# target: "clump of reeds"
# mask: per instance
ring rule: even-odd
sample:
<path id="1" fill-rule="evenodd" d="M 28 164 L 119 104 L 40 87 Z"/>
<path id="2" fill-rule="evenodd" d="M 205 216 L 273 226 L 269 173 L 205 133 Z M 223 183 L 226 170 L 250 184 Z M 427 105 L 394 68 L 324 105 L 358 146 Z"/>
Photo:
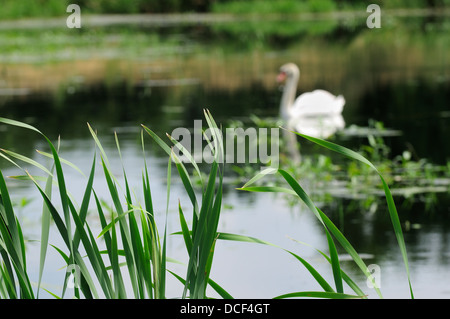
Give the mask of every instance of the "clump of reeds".
<path id="1" fill-rule="evenodd" d="M 221 160 L 223 156 L 223 145 L 219 129 L 210 113 L 205 110 L 205 117 L 213 135 L 207 140 L 214 156 L 209 173 L 205 176 L 189 152 L 178 142 L 168 135 L 171 144 L 166 143 L 145 125 L 141 134 L 143 156 L 142 190 L 144 200 L 141 204 L 132 195 L 125 169 L 122 165 L 124 179 L 123 194 L 119 193 L 118 182 L 111 169 L 107 156 L 95 131 L 88 126 L 100 156 L 101 166 L 113 205 L 106 214 L 104 205 L 97 195 L 93 185 L 97 159 L 94 155 L 80 207 L 75 204 L 68 191 L 62 164 L 66 164 L 76 168 L 72 163 L 60 158 L 57 147 L 42 133 L 32 126 L 0 117 L 0 122 L 35 131 L 47 141 L 51 152 L 42 154 L 53 159 L 52 168 L 48 169 L 28 158 L 10 151 L 2 150 L 0 156 L 21 168 L 14 160 L 20 160 L 37 167 L 46 173 L 44 188 L 38 182 L 38 178 L 26 172 L 21 178 L 32 180 L 43 200 L 39 275 L 36 293 L 34 292 L 27 272 L 25 244 L 20 225 L 13 208 L 5 180 L 0 171 L 0 254 L 2 263 L 0 269 L 0 298 L 38 298 L 46 257 L 49 240 L 50 222 L 53 221 L 66 247 L 54 247 L 66 262 L 67 270 L 61 294 L 49 292 L 57 298 L 65 297 L 72 269 L 79 270 L 74 296 L 78 298 L 165 298 L 166 272 L 172 274 L 184 284 L 183 298 L 207 298 L 206 291 L 209 284 L 222 298 L 233 298 L 230 294 L 210 278 L 215 248 L 216 240 L 230 240 L 276 246 L 263 240 L 238 234 L 221 233 L 217 231 L 221 213 L 224 166 Z M 310 263 L 290 250 L 285 250 L 305 267 L 322 288 L 322 291 L 303 291 L 287 293 L 275 298 L 307 297 L 330 298 L 366 298 L 365 294 L 340 267 L 336 242 L 344 248 L 367 277 L 373 279 L 365 264 L 351 244 L 327 216 L 312 201 L 297 181 L 284 169 L 268 168 L 250 180 L 240 189 L 246 191 L 287 193 L 299 197 L 315 215 L 323 226 L 328 243 L 329 253 L 318 251 L 330 264 L 334 280 L 334 289 Z M 180 231 L 174 234 L 183 236 L 186 249 L 189 257 L 184 277 L 168 270 L 167 263 L 170 259 L 166 253 L 167 239 L 167 220 L 161 238 L 155 222 L 156 212 L 153 206 L 150 178 L 145 160 L 144 132 L 168 154 L 166 217 L 170 199 L 171 169 L 174 164 L 192 206 L 192 225 L 190 229 L 183 210 L 179 204 L 179 221 Z M 413 294 L 409 276 L 409 270 L 406 249 L 396 208 L 387 183 L 373 164 L 359 154 L 341 146 L 322 140 L 299 134 L 304 138 L 324 147 L 361 162 L 378 172 L 383 186 L 392 223 L 405 264 L 412 298 Z M 252 186 L 254 182 L 270 172 L 279 174 L 287 183 L 289 188 L 282 187 Z M 172 149 L 177 148 L 187 158 L 200 179 L 200 193 L 196 188 L 188 169 Z M 97 213 L 102 229 L 99 235 L 94 235 L 86 217 L 89 210 Z M 52 186 L 55 182 L 57 186 L 60 205 L 56 205 L 52 195 Z M 126 291 L 124 276 L 130 277 L 132 292 Z M 351 288 L 352 294 L 344 293 L 344 282 Z M 116 134 L 117 150 L 120 156 L 120 144 Z M 104 243 L 104 248 L 99 247 L 100 238 Z M 383 296 L 379 290 L 375 287 L 379 296 Z"/>

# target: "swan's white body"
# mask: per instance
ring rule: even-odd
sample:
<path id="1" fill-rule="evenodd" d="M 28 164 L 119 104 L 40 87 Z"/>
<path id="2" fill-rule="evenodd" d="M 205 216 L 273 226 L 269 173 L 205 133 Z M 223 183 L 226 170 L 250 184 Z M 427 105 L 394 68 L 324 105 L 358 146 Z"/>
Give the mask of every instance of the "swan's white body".
<path id="1" fill-rule="evenodd" d="M 335 96 L 329 92 L 324 90 L 319 89 L 311 92 L 307 92 L 302 94 L 298 97 L 296 99 L 291 107 L 289 112 L 291 117 L 308 116 L 327 115 L 331 116 L 338 115 L 342 113 L 345 102 L 345 100 L 342 95 Z"/>
<path id="2" fill-rule="evenodd" d="M 321 138 L 327 138 L 336 132 L 336 131 L 345 127 L 345 123 L 341 114 L 346 101 L 342 95 L 336 96 L 325 90 L 315 90 L 311 92 L 306 92 L 295 98 L 296 94 L 298 81 L 300 76 L 300 72 L 297 66 L 293 63 L 289 63 L 281 66 L 278 80 L 285 82 L 280 107 L 280 113 L 281 117 L 285 122 L 289 129 L 294 129 L 300 133 Z"/>

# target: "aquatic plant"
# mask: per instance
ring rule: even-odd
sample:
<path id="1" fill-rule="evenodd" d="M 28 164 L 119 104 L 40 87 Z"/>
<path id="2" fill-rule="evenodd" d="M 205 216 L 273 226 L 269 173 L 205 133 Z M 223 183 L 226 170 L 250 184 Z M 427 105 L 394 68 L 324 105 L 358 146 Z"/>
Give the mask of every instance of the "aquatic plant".
<path id="1" fill-rule="evenodd" d="M 33 290 L 28 275 L 25 255 L 25 245 L 19 220 L 14 212 L 6 182 L 0 172 L 0 251 L 1 257 L 0 298 L 39 298 L 42 277 L 49 245 L 57 250 L 66 263 L 67 270 L 61 294 L 47 291 L 56 298 L 65 298 L 75 273 L 74 297 L 82 298 L 165 298 L 166 273 L 170 273 L 184 284 L 182 298 L 207 298 L 207 286 L 211 287 L 223 298 L 232 298 L 231 294 L 210 278 L 216 244 L 217 240 L 228 240 L 274 246 L 294 257 L 308 271 L 321 287 L 323 291 L 300 291 L 287 293 L 274 298 L 310 297 L 323 298 L 366 298 L 365 294 L 341 268 L 336 243 L 340 244 L 352 258 L 369 280 L 373 278 L 363 260 L 343 234 L 333 223 L 314 203 L 295 178 L 284 169 L 269 168 L 255 175 L 240 190 L 258 192 L 276 192 L 296 196 L 303 201 L 323 226 L 328 244 L 328 253 L 318 251 L 330 264 L 335 288 L 305 259 L 293 252 L 260 239 L 239 234 L 217 232 L 221 212 L 224 165 L 220 160 L 223 155 L 223 146 L 218 126 L 209 112 L 205 111 L 204 115 L 213 134 L 207 140 L 214 156 L 207 175 L 198 165 L 191 154 L 177 141 L 168 135 L 171 145 L 165 142 L 149 128 L 143 125 L 141 135 L 143 155 L 142 190 L 144 201 L 140 204 L 129 185 L 125 168 L 122 163 L 124 183 L 122 187 L 115 176 L 99 138 L 92 127 L 88 127 L 100 156 L 101 165 L 112 205 L 108 205 L 97 196 L 94 186 L 94 180 L 97 158 L 94 154 L 81 205 L 77 206 L 70 193 L 63 169 L 63 164 L 79 170 L 75 165 L 59 156 L 59 141 L 56 147 L 45 135 L 33 126 L 12 120 L 0 118 L 1 123 L 28 129 L 41 135 L 47 142 L 51 152 L 41 154 L 52 159 L 52 168 L 48 169 L 28 157 L 6 150 L 0 152 L 1 157 L 22 169 L 16 161 L 22 161 L 38 168 L 46 174 L 45 179 L 32 175 L 24 168 L 24 175 L 13 178 L 30 180 L 36 187 L 43 200 L 39 275 L 36 295 Z M 182 205 L 178 205 L 180 231 L 171 235 L 183 237 L 189 259 L 184 277 L 168 269 L 167 262 L 174 260 L 167 256 L 167 214 L 171 190 L 172 168 L 174 164 L 192 206 L 192 224 L 190 229 Z M 158 209 L 153 206 L 150 178 L 145 159 L 145 133 L 168 154 L 167 178 L 166 219 L 162 237 L 155 221 Z M 301 135 L 305 139 L 367 165 L 378 174 L 382 183 L 393 227 L 405 265 L 412 298 L 413 293 L 409 275 L 408 261 L 400 223 L 393 198 L 388 185 L 382 175 L 372 163 L 358 153 L 333 143 Z M 268 173 L 277 173 L 290 187 L 274 186 L 253 186 L 256 181 L 266 177 Z M 66 247 L 57 247 L 49 243 L 50 222 L 53 221 Z M 88 210 L 96 213 L 102 229 L 96 237 L 87 218 Z M 188 159 L 194 173 L 176 156 L 175 147 Z M 58 206 L 52 196 L 52 184 L 57 186 L 60 203 Z M 124 276 L 130 277 L 131 293 L 125 287 Z M 120 142 L 116 134 L 115 138 L 117 150 L 121 158 Z M 344 282 L 354 292 L 350 294 L 344 292 Z M 381 291 L 375 286 L 378 295 L 382 297 Z M 45 187 L 40 186 L 39 181 L 45 181 Z M 194 174 L 200 183 L 193 182 Z M 119 257 L 126 260 L 121 263 Z"/>

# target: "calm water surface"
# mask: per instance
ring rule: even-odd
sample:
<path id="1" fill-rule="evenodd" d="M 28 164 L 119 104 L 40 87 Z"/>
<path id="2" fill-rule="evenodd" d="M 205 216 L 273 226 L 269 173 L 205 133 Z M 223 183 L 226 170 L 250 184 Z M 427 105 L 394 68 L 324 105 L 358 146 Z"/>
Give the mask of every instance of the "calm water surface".
<path id="1" fill-rule="evenodd" d="M 413 44 L 396 45 L 390 52 L 387 48 L 369 48 L 360 43 L 349 45 L 329 45 L 319 42 L 287 50 L 226 53 L 221 50 L 156 59 L 99 61 L 62 62 L 47 66 L 13 65 L 5 66 L 11 73 L 23 74 L 4 81 L 21 80 L 22 85 L 34 89 L 32 95 L 0 98 L 0 116 L 26 121 L 36 126 L 54 140 L 61 134 L 61 156 L 71 161 L 87 174 L 90 168 L 95 148 L 86 125 L 87 121 L 97 130 L 116 175 L 121 181 L 122 171 L 113 136 L 115 130 L 119 135 L 125 168 L 139 199 L 143 160 L 140 139 L 140 123 L 144 124 L 162 135 L 178 127 L 192 127 L 194 119 L 202 119 L 202 108 L 209 108 L 217 121 L 226 124 L 233 120 L 248 121 L 248 115 L 277 117 L 280 91 L 274 80 L 279 66 L 288 61 L 296 62 L 302 70 L 298 93 L 320 87 L 347 98 L 344 114 L 348 127 L 353 124 L 366 126 L 369 119 L 383 121 L 387 127 L 401 131 L 403 135 L 386 139 L 394 154 L 401 153 L 408 144 L 419 158 L 425 157 L 435 164 L 445 163 L 450 158 L 450 110 L 447 105 L 450 95 L 450 63 L 447 52 L 419 49 Z M 328 250 L 323 230 L 313 215 L 301 204 L 292 205 L 284 196 L 269 194 L 251 194 L 236 190 L 236 175 L 227 166 L 227 182 L 219 231 L 249 235 L 277 244 L 298 254 L 308 261 L 332 283 L 331 269 L 314 249 Z M 304 268 L 288 254 L 275 248 L 243 243 L 218 242 L 211 277 L 237 298 L 269 298 L 289 292 L 321 289 Z M 405 237 L 410 265 L 413 289 L 417 298 L 450 298 L 449 197 L 447 192 L 436 194 L 435 211 L 426 213 L 421 202 L 410 206 L 399 205 L 400 217 L 405 226 Z M 381 292 L 387 298 L 409 298 L 409 292 L 404 265 L 382 201 L 374 213 L 360 208 L 340 216 L 345 235 L 369 263 L 381 266 Z M 27 237 L 31 240 L 39 238 L 40 211 L 42 204 L 34 187 L 28 183 L 11 180 L 9 184 Z M 147 138 L 146 149 L 154 201 L 159 213 L 158 220 L 163 230 L 166 199 L 166 177 L 167 157 Z M 49 165 L 34 149 L 46 150 L 46 146 L 38 136 L 20 129 L 0 126 L 0 147 L 14 150 Z M 177 199 L 189 213 L 189 201 L 174 171 L 168 222 L 168 232 L 178 231 Z M 57 293 L 64 274 L 62 259 L 50 248 L 44 279 L 47 287 Z M 65 172 L 69 187 L 75 198 L 80 200 L 86 179 L 74 170 L 66 166 Z M 168 243 L 169 255 L 184 262 L 187 258 L 182 238 L 171 236 Z M 376 293 L 365 285 L 365 279 L 350 262 L 343 260 L 342 266 L 371 297 L 377 298 Z M 32 278 L 36 282 L 39 262 L 39 243 L 29 242 L 29 259 Z M 95 188 L 99 196 L 108 201 L 107 189 L 98 166 Z M 33 88 L 36 83 L 31 74 L 46 74 L 55 78 L 51 85 Z M 175 279 L 169 278 L 168 297 L 179 297 L 183 288 Z M 336 215 L 340 204 L 349 206 L 349 199 L 337 199 L 328 208 L 331 215 Z M 354 147 L 367 142 L 365 138 L 340 138 L 340 142 Z M 5 176 L 22 173 L 2 160 L 0 167 Z M 56 232 L 49 239 L 52 244 L 63 246 Z M 170 268 L 183 276 L 185 268 L 171 264 Z M 27 201 L 23 208 L 19 205 L 25 197 Z M 311 245 L 300 244 L 292 239 Z M 423 56 L 428 51 L 429 58 Z"/>

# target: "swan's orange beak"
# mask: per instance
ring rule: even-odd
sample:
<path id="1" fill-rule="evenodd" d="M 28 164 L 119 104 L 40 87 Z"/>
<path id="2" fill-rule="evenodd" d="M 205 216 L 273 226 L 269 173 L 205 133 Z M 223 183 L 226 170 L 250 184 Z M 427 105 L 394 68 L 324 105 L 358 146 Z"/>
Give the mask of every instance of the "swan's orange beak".
<path id="1" fill-rule="evenodd" d="M 281 71 L 278 75 L 277 78 L 277 82 L 280 83 L 284 82 L 287 76 L 285 72 Z"/>

